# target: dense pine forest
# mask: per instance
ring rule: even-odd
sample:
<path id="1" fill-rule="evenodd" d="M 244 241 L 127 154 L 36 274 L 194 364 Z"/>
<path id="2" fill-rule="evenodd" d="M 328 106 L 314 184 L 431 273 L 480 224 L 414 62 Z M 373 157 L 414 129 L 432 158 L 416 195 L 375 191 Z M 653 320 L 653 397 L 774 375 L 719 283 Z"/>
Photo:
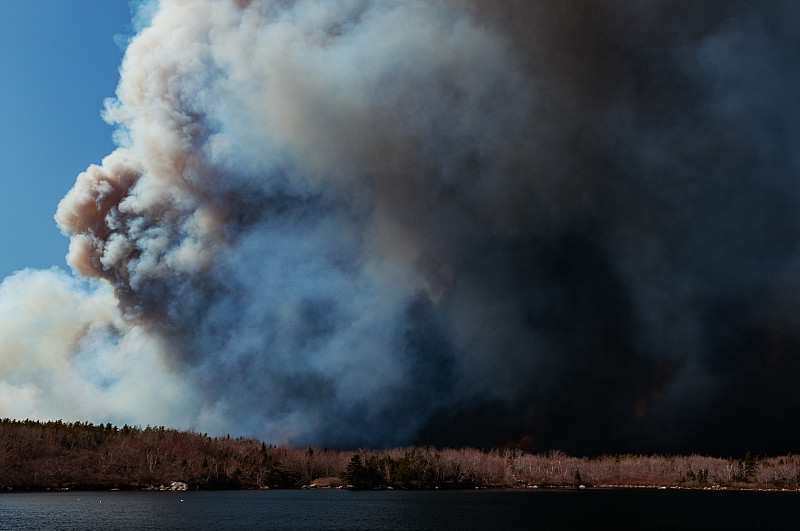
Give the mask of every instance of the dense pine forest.
<path id="1" fill-rule="evenodd" d="M 301 449 L 270 445 L 252 438 L 215 437 L 160 427 L 121 427 L 85 423 L 24 421 L 0 420 L 0 487 L 2 491 L 76 489 L 164 489 L 175 488 L 202 489 L 314 488 L 349 487 L 367 489 L 396 488 L 423 489 L 499 488 L 636 486 L 702 488 L 797 489 L 800 478 L 800 460 L 790 454 L 782 457 L 761 457 L 748 454 L 740 458 L 719 458 L 699 456 L 622 455 L 576 458 L 557 451 L 541 454 L 515 449 L 478 450 L 473 448 L 451 449 L 411 447 L 380 450 L 337 451 L 312 447 Z"/>

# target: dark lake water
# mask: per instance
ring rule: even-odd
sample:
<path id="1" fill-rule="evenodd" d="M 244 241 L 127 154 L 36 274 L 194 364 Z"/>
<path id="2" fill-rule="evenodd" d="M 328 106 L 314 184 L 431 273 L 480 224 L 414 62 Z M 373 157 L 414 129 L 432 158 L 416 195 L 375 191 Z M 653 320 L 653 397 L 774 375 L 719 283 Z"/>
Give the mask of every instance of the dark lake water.
<path id="1" fill-rule="evenodd" d="M 800 493 L 767 492 L 646 490 L 536 490 L 504 491 L 308 491 L 138 492 L 9 493 L 0 495 L 0 530 L 93 530 L 181 529 L 190 530 L 223 529 L 313 529 L 317 530 L 344 529 L 415 530 L 516 529 L 796 529 L 800 516 Z"/>

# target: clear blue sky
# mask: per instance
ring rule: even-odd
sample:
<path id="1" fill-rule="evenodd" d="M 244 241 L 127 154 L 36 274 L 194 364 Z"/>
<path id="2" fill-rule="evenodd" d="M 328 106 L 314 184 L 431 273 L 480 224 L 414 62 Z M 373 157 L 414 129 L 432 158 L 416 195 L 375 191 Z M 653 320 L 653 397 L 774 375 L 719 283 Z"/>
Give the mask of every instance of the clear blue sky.
<path id="1" fill-rule="evenodd" d="M 104 99 L 114 95 L 123 51 L 118 43 L 132 34 L 131 9 L 127 0 L 0 0 L 0 250 L 0 280 L 14 271 L 27 267 L 46 268 L 55 265 L 66 269 L 65 256 L 70 241 L 59 232 L 53 218 L 59 200 L 70 189 L 77 175 L 92 163 L 96 163 L 113 150 L 112 128 L 100 118 Z"/>

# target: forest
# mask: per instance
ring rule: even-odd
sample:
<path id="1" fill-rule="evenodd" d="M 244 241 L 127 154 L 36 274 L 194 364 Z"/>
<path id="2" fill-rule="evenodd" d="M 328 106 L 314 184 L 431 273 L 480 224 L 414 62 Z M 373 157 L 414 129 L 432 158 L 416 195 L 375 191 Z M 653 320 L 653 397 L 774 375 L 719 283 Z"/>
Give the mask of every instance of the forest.
<path id="1" fill-rule="evenodd" d="M 0 419 L 0 489 L 3 493 L 24 490 L 106 489 L 171 489 L 177 484 L 187 489 L 344 488 L 373 489 L 446 489 L 572 487 L 636 487 L 728 489 L 797 489 L 800 482 L 800 460 L 794 456 L 765 457 L 748 454 L 739 458 L 727 457 L 652 455 L 607 455 L 578 458 L 556 451 L 536 453 L 514 448 L 483 450 L 468 448 L 407 447 L 379 450 L 362 449 L 351 451 L 274 446 L 252 438 L 213 437 L 195 432 L 156 427 L 97 425 L 86 422 L 42 421 Z"/>

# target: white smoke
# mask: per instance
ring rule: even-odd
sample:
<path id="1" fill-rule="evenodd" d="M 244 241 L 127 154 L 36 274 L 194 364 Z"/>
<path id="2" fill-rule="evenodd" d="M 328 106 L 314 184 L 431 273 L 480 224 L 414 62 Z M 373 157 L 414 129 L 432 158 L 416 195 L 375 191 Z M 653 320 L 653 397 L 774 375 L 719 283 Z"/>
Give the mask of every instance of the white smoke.
<path id="1" fill-rule="evenodd" d="M 122 318 L 111 289 L 105 284 L 80 281 L 55 268 L 43 271 L 24 270 L 4 279 L 0 288 L 0 416 L 24 419 L 72 419 L 137 424 L 146 421 L 153 424 L 179 425 L 192 418 L 190 404 L 185 398 L 185 384 L 165 367 L 160 358 L 162 351 L 157 339 Z"/>
<path id="2" fill-rule="evenodd" d="M 224 407 L 235 428 L 307 438 L 318 431 L 329 415 L 362 415 L 374 426 L 415 378 L 404 355 L 406 305 L 424 292 L 436 302 L 452 280 L 452 268 L 443 257 L 439 234 L 425 234 L 440 216 L 479 216 L 477 222 L 514 229 L 507 218 L 524 217 L 525 206 L 512 207 L 505 175 L 492 166 L 507 162 L 497 156 L 520 136 L 533 92 L 510 56 L 503 38 L 444 4 L 425 2 L 298 2 L 284 8 L 269 2 L 252 2 L 243 8 L 233 2 L 163 1 L 148 27 L 133 39 L 124 58 L 116 101 L 108 102 L 107 119 L 119 124 L 120 149 L 83 174 L 61 203 L 55 218 L 71 241 L 68 263 L 81 274 L 111 282 L 125 315 L 154 333 L 171 335 L 169 355 L 201 390 L 203 407 Z M 397 435 L 407 440 L 427 417 L 424 411 Z M 264 414 L 253 417 L 248 400 L 264 406 Z M 478 173 L 463 165 L 468 157 L 484 167 Z M 242 382 L 213 382 L 219 374 Z M 498 99 L 514 100 L 514 106 L 498 105 Z"/>

